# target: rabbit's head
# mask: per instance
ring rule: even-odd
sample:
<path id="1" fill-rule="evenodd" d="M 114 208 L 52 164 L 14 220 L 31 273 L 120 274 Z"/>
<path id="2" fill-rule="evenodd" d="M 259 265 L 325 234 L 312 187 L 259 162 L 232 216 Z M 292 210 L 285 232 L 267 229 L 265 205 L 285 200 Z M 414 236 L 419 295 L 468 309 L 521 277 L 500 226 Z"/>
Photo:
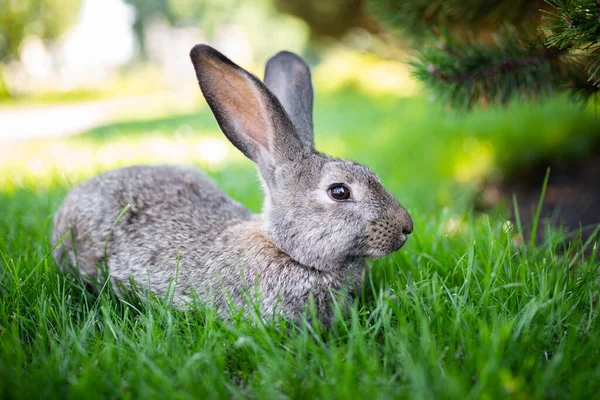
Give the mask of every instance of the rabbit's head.
<path id="1" fill-rule="evenodd" d="M 382 257 L 400 248 L 412 231 L 413 223 L 408 213 L 382 185 L 377 176 L 366 167 L 351 161 L 333 158 L 314 150 L 312 115 L 313 94 L 309 69 L 302 59 L 290 52 L 281 52 L 268 61 L 265 73 L 265 84 L 209 46 L 199 45 L 192 48 L 191 55 L 201 89 L 223 132 L 231 142 L 257 165 L 265 193 L 263 212 L 265 231 L 278 247 L 300 263 L 321 270 L 331 270 L 352 261 L 366 257 Z"/>

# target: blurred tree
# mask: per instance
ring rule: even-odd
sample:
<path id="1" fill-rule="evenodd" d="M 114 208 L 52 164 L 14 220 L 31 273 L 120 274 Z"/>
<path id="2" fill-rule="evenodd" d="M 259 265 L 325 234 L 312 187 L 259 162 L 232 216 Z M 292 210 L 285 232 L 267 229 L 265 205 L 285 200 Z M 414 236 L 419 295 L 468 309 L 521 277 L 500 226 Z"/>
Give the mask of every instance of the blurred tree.
<path id="1" fill-rule="evenodd" d="M 492 103 L 506 103 L 516 97 L 535 99 L 560 91 L 567 91 L 576 98 L 584 100 L 597 93 L 600 87 L 600 0 L 366 0 L 367 10 L 397 34 L 402 35 L 421 45 L 428 43 L 413 62 L 416 77 L 428 87 L 436 97 L 455 108 L 469 109 L 476 105 L 485 106 Z"/>
<path id="2" fill-rule="evenodd" d="M 358 26 L 369 28 L 373 27 L 373 23 L 368 19 L 363 11 L 363 0 L 273 0 L 278 11 L 290 14 L 300 18 L 307 22 L 311 28 L 312 33 L 317 36 L 326 36 L 338 38 L 345 34 L 352 28 Z"/>
<path id="3" fill-rule="evenodd" d="M 56 39 L 75 22 L 82 0 L 0 0 L 0 97 L 8 95 L 7 88 L 3 82 L 1 64 L 9 61 L 18 58 L 21 44 L 28 35 L 35 35 L 45 41 L 51 41 Z"/>
<path id="4" fill-rule="evenodd" d="M 157 17 L 167 21 L 171 26 L 199 26 L 209 40 L 213 38 L 219 27 L 235 25 L 244 28 L 253 51 L 263 58 L 272 52 L 274 48 L 284 48 L 297 49 L 305 42 L 306 28 L 293 18 L 284 16 L 275 9 L 273 0 L 124 0 L 136 9 L 135 31 L 143 53 L 145 52 L 144 33 L 145 28 Z"/>
<path id="5" fill-rule="evenodd" d="M 170 0 L 123 0 L 135 8 L 135 18 L 133 26 L 134 32 L 142 50 L 142 54 L 145 54 L 145 37 L 144 33 L 148 24 L 153 18 L 160 17 L 165 18 L 170 24 L 174 24 L 175 18 L 170 7 Z"/>

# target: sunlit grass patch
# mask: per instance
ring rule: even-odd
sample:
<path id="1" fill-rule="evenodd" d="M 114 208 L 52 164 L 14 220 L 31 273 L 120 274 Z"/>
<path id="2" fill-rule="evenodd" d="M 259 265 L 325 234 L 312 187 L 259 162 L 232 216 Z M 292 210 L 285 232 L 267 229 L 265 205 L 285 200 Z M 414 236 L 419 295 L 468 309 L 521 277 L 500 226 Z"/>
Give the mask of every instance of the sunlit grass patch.
<path id="1" fill-rule="evenodd" d="M 319 90 L 325 93 L 335 92 L 344 87 L 352 85 L 358 87 L 362 92 L 372 95 L 392 95 L 406 97 L 414 96 L 420 88 L 419 84 L 411 77 L 408 65 L 404 62 L 388 60 L 384 60 L 372 54 L 364 54 L 340 49 L 336 49 L 330 54 L 314 69 L 313 76 L 314 83 Z"/>
<path id="2" fill-rule="evenodd" d="M 150 133 L 142 138 L 123 137 L 100 143 L 85 141 L 41 141 L 34 144 L 28 143 L 13 145 L 9 154 L 5 154 L 2 177 L 0 181 L 0 187 L 7 192 L 21 186 L 30 186 L 34 185 L 45 186 L 54 184 L 56 178 L 63 180 L 65 184 L 82 180 L 100 172 L 125 165 L 136 164 L 174 163 L 185 164 L 195 163 L 210 171 L 220 170 L 225 163 L 237 163 L 243 158 L 236 153 L 232 152 L 228 142 L 220 135 L 213 135 L 174 138 L 154 133 Z"/>

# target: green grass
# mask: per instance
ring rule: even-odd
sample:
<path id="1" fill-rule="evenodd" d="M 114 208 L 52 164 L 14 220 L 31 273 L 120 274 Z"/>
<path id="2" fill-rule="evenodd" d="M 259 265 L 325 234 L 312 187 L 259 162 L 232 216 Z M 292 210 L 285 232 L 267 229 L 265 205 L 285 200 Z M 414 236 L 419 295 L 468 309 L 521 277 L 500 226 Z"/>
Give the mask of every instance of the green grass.
<path id="1" fill-rule="evenodd" d="M 362 294 L 347 315 L 340 315 L 329 330 L 307 323 L 264 326 L 258 319 L 221 321 L 212 310 L 174 311 L 162 299 L 120 300 L 106 287 L 97 296 L 87 292 L 81 282 L 58 273 L 50 252 L 51 217 L 68 189 L 76 182 L 105 169 L 135 162 L 177 161 L 190 153 L 144 153 L 145 144 L 163 139 L 185 150 L 202 138 L 222 139 L 206 108 L 195 115 L 181 115 L 146 121 L 116 124 L 57 142 L 19 144 L 6 153 L 14 157 L 0 162 L 0 398 L 206 398 L 239 396 L 277 398 L 500 398 L 592 398 L 600 389 L 600 348 L 598 232 L 586 244 L 576 238 L 568 245 L 564 232 L 549 230 L 539 244 L 524 243 L 519 227 L 507 223 L 504 209 L 482 214 L 472 210 L 472 195 L 476 184 L 541 157 L 581 157 L 598 137 L 600 124 L 591 111 L 580 110 L 559 99 L 540 107 L 517 105 L 506 111 L 479 112 L 468 116 L 446 115 L 420 98 L 370 97 L 351 90 L 319 96 L 316 108 L 317 146 L 331 153 L 368 164 L 414 216 L 416 230 L 402 250 L 374 263 Z M 227 192 L 254 210 L 260 210 L 261 192 L 251 164 L 231 151 L 226 162 L 212 164 L 200 158 L 195 162 L 207 170 Z M 139 153 L 114 156 L 116 147 L 139 146 Z"/>

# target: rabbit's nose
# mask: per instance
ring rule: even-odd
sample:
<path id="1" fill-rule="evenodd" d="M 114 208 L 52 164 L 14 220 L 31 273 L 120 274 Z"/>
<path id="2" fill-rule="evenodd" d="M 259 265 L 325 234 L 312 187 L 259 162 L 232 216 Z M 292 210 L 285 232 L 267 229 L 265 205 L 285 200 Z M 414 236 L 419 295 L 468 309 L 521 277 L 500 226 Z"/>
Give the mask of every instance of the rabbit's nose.
<path id="1" fill-rule="evenodd" d="M 402 233 L 405 235 L 408 235 L 412 233 L 413 229 L 413 223 L 412 219 L 410 215 L 406 209 L 402 208 L 400 214 L 400 220 Z"/>

